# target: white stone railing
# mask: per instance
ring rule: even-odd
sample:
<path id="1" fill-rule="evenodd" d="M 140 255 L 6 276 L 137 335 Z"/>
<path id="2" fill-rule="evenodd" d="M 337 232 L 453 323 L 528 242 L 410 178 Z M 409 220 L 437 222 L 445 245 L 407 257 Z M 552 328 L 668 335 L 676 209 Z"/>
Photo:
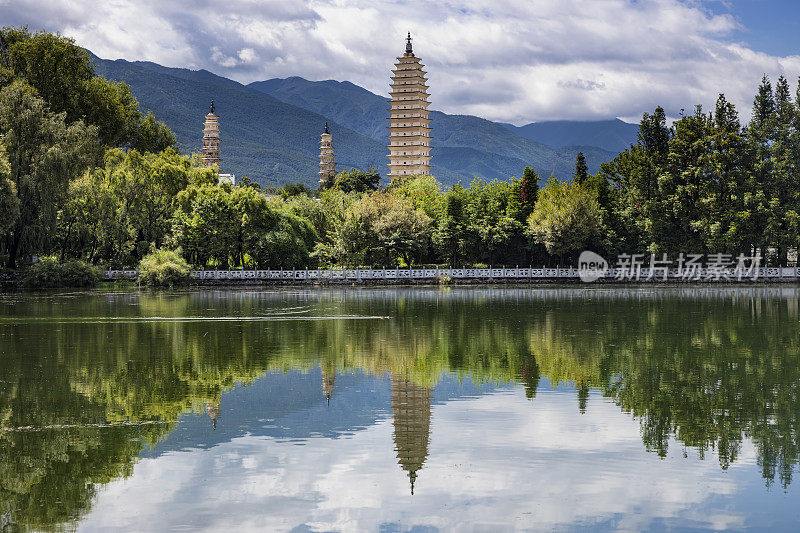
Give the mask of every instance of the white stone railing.
<path id="1" fill-rule="evenodd" d="M 579 270 L 571 267 L 541 268 L 528 267 L 524 268 L 489 267 L 485 268 L 432 268 L 383 269 L 373 268 L 347 269 L 214 270 L 198 270 L 190 272 L 194 280 L 272 280 L 313 282 L 322 281 L 411 280 L 435 280 L 441 277 L 490 281 L 495 280 L 542 280 L 579 279 Z M 702 282 L 725 281 L 750 281 L 764 279 L 798 279 L 800 273 L 796 267 L 762 267 L 750 272 L 739 272 L 733 269 L 698 269 L 688 274 L 671 268 L 665 278 L 663 269 L 658 269 L 651 274 L 650 269 L 643 268 L 637 272 L 609 269 L 601 278 L 607 280 L 615 280 L 631 282 L 660 281 L 693 281 Z M 107 270 L 104 275 L 107 280 L 134 279 L 138 273 L 134 270 Z"/>
<path id="2" fill-rule="evenodd" d="M 125 270 L 127 269 L 119 270 L 110 269 L 104 272 L 104 278 L 107 280 L 135 279 L 139 273 L 135 270 Z"/>

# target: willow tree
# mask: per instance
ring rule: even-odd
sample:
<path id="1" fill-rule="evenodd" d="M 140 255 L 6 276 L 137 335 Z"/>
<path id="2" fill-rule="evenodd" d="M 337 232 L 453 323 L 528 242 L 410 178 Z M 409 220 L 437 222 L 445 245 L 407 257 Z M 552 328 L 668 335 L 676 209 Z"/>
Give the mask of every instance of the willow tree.
<path id="1" fill-rule="evenodd" d="M 64 114 L 53 114 L 42 99 L 37 97 L 33 89 L 18 80 L 0 91 L 0 134 L 8 151 L 10 167 L 9 178 L 14 185 L 20 206 L 19 215 L 4 236 L 4 244 L 8 266 L 14 269 L 20 256 L 47 249 L 55 232 L 58 208 L 66 193 L 68 183 L 100 158 L 100 149 L 96 128 L 80 121 L 67 125 Z"/>
<path id="2" fill-rule="evenodd" d="M 215 183 L 217 178 L 211 169 L 197 167 L 189 157 L 182 156 L 169 148 L 158 154 L 112 149 L 106 152 L 102 166 L 87 172 L 70 183 L 67 198 L 60 213 L 58 229 L 58 249 L 63 257 L 75 257 L 94 262 L 106 262 L 120 266 L 133 266 L 152 248 L 162 247 L 171 231 L 172 217 L 176 209 L 175 199 L 179 192 L 190 186 Z"/>
<path id="3" fill-rule="evenodd" d="M 19 215 L 19 200 L 14 182 L 10 178 L 10 166 L 6 156 L 4 147 L 0 143 L 0 235 L 10 229 Z"/>

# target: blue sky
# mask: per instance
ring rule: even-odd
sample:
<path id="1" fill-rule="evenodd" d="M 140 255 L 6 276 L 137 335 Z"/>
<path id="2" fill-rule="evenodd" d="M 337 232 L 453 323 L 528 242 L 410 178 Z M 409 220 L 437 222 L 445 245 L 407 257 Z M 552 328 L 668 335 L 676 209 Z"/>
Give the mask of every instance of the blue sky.
<path id="1" fill-rule="evenodd" d="M 61 32 L 105 59 L 150 60 L 170 67 L 203 68 L 244 83 L 278 77 L 299 76 L 313 80 L 348 80 L 378 94 L 387 94 L 389 73 L 396 56 L 402 53 L 406 32 L 412 31 L 415 50 L 428 68 L 433 109 L 519 124 L 558 119 L 592 120 L 619 117 L 633 122 L 660 104 L 673 117 L 697 104 L 712 107 L 719 93 L 725 93 L 747 120 L 758 82 L 765 73 L 773 80 L 784 74 L 794 85 L 800 75 L 800 0 L 226 0 L 193 0 L 190 7 L 178 0 L 87 0 L 63 2 L 48 0 L 0 0 L 0 23 Z"/>
<path id="2" fill-rule="evenodd" d="M 774 55 L 794 55 L 800 53 L 800 0 L 726 0 L 707 2 L 705 7 L 716 14 L 732 14 L 742 26 L 741 30 L 735 31 L 732 37 L 747 44 L 753 49 Z"/>

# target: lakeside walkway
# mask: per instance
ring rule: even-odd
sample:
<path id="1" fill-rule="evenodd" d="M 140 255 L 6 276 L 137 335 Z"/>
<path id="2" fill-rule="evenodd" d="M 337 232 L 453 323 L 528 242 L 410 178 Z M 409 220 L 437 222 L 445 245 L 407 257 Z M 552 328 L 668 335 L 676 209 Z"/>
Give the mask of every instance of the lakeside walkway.
<path id="1" fill-rule="evenodd" d="M 500 282 L 523 282 L 581 281 L 581 272 L 575 268 L 492 267 L 486 268 L 436 268 L 376 269 L 305 269 L 253 270 L 196 270 L 191 272 L 192 281 L 199 284 L 224 282 L 243 283 L 293 283 L 300 284 L 333 283 L 418 282 L 437 283 L 462 281 L 487 283 Z M 668 269 L 641 269 L 635 270 L 609 269 L 603 273 L 598 273 L 597 281 L 627 283 L 655 282 L 668 283 L 743 282 L 800 282 L 800 269 L 796 267 L 760 267 L 744 272 L 732 268 L 724 269 L 701 268 L 690 270 Z M 137 275 L 136 270 L 109 270 L 105 272 L 105 280 L 134 279 Z"/>

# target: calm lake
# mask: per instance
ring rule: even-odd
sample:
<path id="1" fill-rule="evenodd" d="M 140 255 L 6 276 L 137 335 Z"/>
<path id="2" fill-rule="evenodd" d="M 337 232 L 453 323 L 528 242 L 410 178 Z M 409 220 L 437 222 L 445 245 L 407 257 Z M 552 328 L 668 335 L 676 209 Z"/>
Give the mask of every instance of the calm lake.
<path id="1" fill-rule="evenodd" d="M 364 288 L 244 290 L 161 293 L 0 294 L 0 531 L 33 530 L 427 531 L 741 529 L 800 529 L 800 289 L 789 287 L 506 288 Z"/>

